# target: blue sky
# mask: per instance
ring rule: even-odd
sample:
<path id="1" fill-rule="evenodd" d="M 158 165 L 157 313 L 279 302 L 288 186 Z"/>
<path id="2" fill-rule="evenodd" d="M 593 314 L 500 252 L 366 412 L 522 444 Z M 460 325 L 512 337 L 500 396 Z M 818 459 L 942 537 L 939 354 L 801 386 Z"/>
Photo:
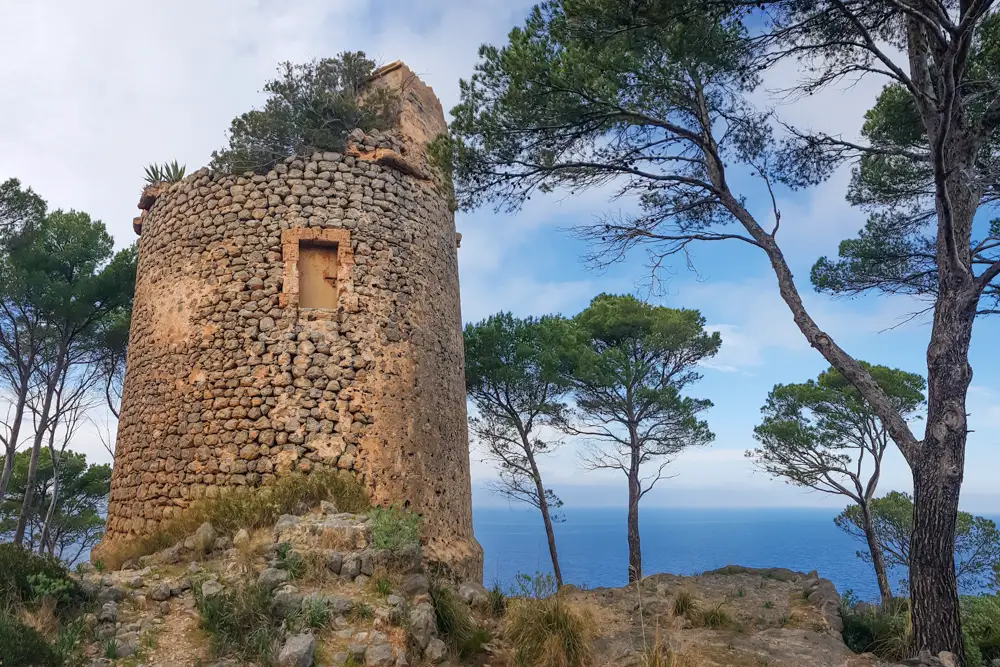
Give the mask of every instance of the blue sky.
<path id="1" fill-rule="evenodd" d="M 523 0 L 319 1 L 231 3 L 217 0 L 141 3 L 111 0 L 100 3 L 9 3 L 0 30 L 0 101 L 7 121 L 0 128 L 0 180 L 15 175 L 44 195 L 53 206 L 80 208 L 103 220 L 122 245 L 132 241 L 131 223 L 145 163 L 176 159 L 195 169 L 222 143 L 230 118 L 260 102 L 259 90 L 280 60 L 299 61 L 359 48 L 383 63 L 402 58 L 436 90 L 447 110 L 457 101 L 458 79 L 471 73 L 480 42 L 500 43 L 532 4 Z M 669 306 L 698 308 L 723 338 L 723 348 L 691 392 L 716 403 L 707 417 L 718 438 L 712 447 L 683 454 L 673 466 L 675 476 L 643 501 L 650 505 L 775 506 L 830 504 L 828 497 L 802 492 L 753 472 L 743 455 L 766 394 L 775 383 L 803 381 L 826 366 L 795 329 L 764 257 L 749 246 L 717 244 L 694 248 L 697 276 L 680 264 L 672 268 L 664 295 L 650 295 L 646 258 L 641 250 L 603 273 L 592 272 L 579 259 L 588 248 L 563 230 L 600 212 L 614 209 L 604 192 L 536 197 L 517 216 L 484 211 L 457 216 L 463 243 L 459 253 L 465 320 L 477 320 L 501 309 L 521 315 L 580 311 L 597 292 L 631 292 Z M 847 174 L 841 171 L 825 184 L 801 193 L 781 193 L 782 231 L 779 238 L 814 317 L 850 352 L 866 360 L 922 373 L 929 325 L 923 319 L 888 330 L 916 308 L 911 300 L 878 298 L 839 302 L 811 292 L 807 270 L 820 255 L 836 253 L 837 242 L 859 230 L 865 217 L 844 202 Z M 982 321 L 976 330 L 972 359 L 975 375 L 969 403 L 971 428 L 963 506 L 976 512 L 1000 514 L 1000 489 L 995 481 L 1000 465 L 1000 365 L 989 341 L 997 339 L 998 324 Z M 780 117 L 800 126 L 853 137 L 881 83 L 873 80 L 778 106 Z M 544 465 L 548 483 L 569 503 L 584 505 L 620 503 L 625 489 L 618 477 L 581 473 L 572 442 Z M 882 489 L 908 489 L 910 476 L 900 457 L 892 452 Z M 492 473 L 473 452 L 477 504 L 499 503 L 482 488 Z M 797 73 L 789 64 L 767 74 L 765 86 L 786 85 Z M 760 189 L 751 186 L 744 191 L 758 215 L 769 217 Z M 80 447 L 98 459 L 107 457 L 93 433 Z M 771 105 L 776 101 L 762 90 L 756 102 Z"/>

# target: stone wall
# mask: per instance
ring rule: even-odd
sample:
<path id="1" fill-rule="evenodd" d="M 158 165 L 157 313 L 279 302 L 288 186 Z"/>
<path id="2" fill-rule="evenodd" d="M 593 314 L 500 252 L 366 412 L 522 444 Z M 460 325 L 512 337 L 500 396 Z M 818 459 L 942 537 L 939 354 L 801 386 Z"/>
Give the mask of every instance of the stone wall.
<path id="1" fill-rule="evenodd" d="M 288 159 L 267 174 L 232 176 L 200 170 L 178 183 L 148 191 L 139 207 L 147 209 L 134 225 L 141 232 L 135 301 L 108 517 L 108 539 L 147 531 L 201 497 L 217 495 L 223 487 L 265 485 L 287 471 L 338 468 L 362 479 L 376 504 L 398 504 L 424 515 L 425 553 L 470 577 L 481 577 L 481 550 L 473 538 L 455 225 L 443 186 L 425 159 L 425 136 L 445 130 L 443 112 L 433 92 L 398 63 L 379 72 L 378 84 L 400 87 L 403 104 L 400 126 L 394 133 L 353 134 L 345 151 Z M 303 243 L 328 248 L 334 259 L 328 280 L 336 286 L 336 308 L 302 308 L 299 303 L 298 255 Z"/>

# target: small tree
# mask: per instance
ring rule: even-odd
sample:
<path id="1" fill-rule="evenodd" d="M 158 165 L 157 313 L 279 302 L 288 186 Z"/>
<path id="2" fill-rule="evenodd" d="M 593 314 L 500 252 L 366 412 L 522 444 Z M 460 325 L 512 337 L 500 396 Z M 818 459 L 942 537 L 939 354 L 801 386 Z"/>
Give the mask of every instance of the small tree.
<path id="1" fill-rule="evenodd" d="M 956 579 L 964 587 L 975 590 L 993 584 L 994 573 L 1000 568 L 1000 534 L 994 521 L 965 512 L 958 513 L 955 549 L 956 557 Z M 905 493 L 894 491 L 871 501 L 869 509 L 871 526 L 887 566 L 907 570 L 909 566 L 913 525 L 913 504 L 911 496 Z M 872 562 L 872 552 L 865 525 L 865 519 L 860 505 L 852 504 L 833 520 L 840 529 L 865 544 L 865 550 L 858 552 L 858 557 L 867 562 Z"/>
<path id="2" fill-rule="evenodd" d="M 677 454 L 689 447 L 708 444 L 715 437 L 698 415 L 712 405 L 710 401 L 682 396 L 681 391 L 701 377 L 694 369 L 700 361 L 716 354 L 722 342 L 718 333 L 707 333 L 699 311 L 652 306 L 633 297 L 602 294 L 574 318 L 581 340 L 574 354 L 570 379 L 577 408 L 570 421 L 564 421 L 562 428 L 568 433 L 589 439 L 589 449 L 582 462 L 590 470 L 606 469 L 620 471 L 626 476 L 628 487 L 628 508 L 627 525 L 629 556 L 628 581 L 642 578 L 639 524 L 639 502 L 664 476 L 667 466 Z"/>
<path id="3" fill-rule="evenodd" d="M 858 506 L 861 529 L 867 538 L 869 552 L 883 604 L 893 597 L 883 558 L 872 524 L 870 506 L 878 485 L 884 453 L 891 443 L 885 428 L 873 409 L 837 371 L 831 368 L 805 384 L 775 385 L 762 409 L 764 420 L 753 432 L 761 447 L 746 453 L 757 467 L 772 476 L 783 478 L 791 483 L 825 493 L 846 496 Z M 868 371 L 904 415 L 910 415 L 923 404 L 924 381 L 920 376 L 894 369 L 864 364 Z"/>
<path id="4" fill-rule="evenodd" d="M 554 452 L 560 443 L 557 439 L 544 438 L 541 432 L 544 427 L 563 420 L 568 383 L 560 370 L 571 335 L 568 323 L 560 317 L 517 318 L 509 313 L 499 313 L 477 324 L 466 326 L 464 333 L 467 393 L 478 415 L 470 420 L 470 429 L 476 442 L 481 444 L 487 456 L 498 468 L 499 480 L 492 485 L 495 492 L 514 501 L 526 503 L 540 510 L 545 530 L 554 574 L 558 586 L 563 584 L 552 523 L 559 518 L 551 511 L 562 506 L 562 502 L 551 489 L 545 488 L 537 460 Z"/>
<path id="5" fill-rule="evenodd" d="M 62 559 L 68 563 L 76 562 L 83 553 L 95 545 L 103 534 L 105 509 L 110 486 L 111 469 L 109 465 L 88 465 L 84 454 L 67 451 L 61 453 L 58 469 L 58 482 L 62 490 L 50 519 L 48 533 L 43 541 L 43 528 L 54 485 L 53 467 L 48 457 L 41 459 L 36 472 L 25 542 L 27 548 Z M 13 535 L 25 495 L 31 451 L 17 453 L 14 463 L 9 496 L 0 505 L 0 534 L 9 540 Z"/>
<path id="6" fill-rule="evenodd" d="M 362 52 L 344 52 L 336 57 L 317 60 L 304 64 L 282 63 L 279 67 L 279 77 L 266 83 L 263 90 L 269 95 L 262 109 L 249 111 L 233 120 L 229 132 L 229 146 L 212 153 L 212 167 L 228 173 L 269 170 L 286 157 L 319 151 L 343 151 L 349 133 L 357 127 L 366 131 L 392 127 L 398 114 L 398 95 L 384 86 L 366 90 L 366 86 L 375 68 L 375 63 Z"/>
<path id="7" fill-rule="evenodd" d="M 90 357 L 97 346 L 97 335 L 105 321 L 130 308 L 134 287 L 136 254 L 134 246 L 114 253 L 113 241 L 102 223 L 93 221 L 86 213 L 56 211 L 46 216 L 37 228 L 21 235 L 9 256 L 12 284 L 16 286 L 10 298 L 18 303 L 19 308 L 41 322 L 45 333 L 41 358 L 33 385 L 34 396 L 30 400 L 35 424 L 23 505 L 13 539 L 18 545 L 23 542 L 35 490 L 34 482 L 41 448 L 58 419 L 57 396 L 66 372 L 78 359 Z"/>

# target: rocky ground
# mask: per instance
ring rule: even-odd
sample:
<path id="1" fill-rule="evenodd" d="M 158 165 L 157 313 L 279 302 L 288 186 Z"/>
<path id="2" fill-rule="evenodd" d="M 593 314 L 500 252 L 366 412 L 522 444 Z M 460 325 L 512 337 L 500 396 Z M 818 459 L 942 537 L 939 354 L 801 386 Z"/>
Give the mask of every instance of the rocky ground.
<path id="1" fill-rule="evenodd" d="M 307 516 L 285 516 L 270 530 L 220 537 L 207 523 L 185 541 L 115 572 L 87 571 L 81 579 L 101 603 L 97 612 L 86 619 L 95 640 L 86 648 L 91 667 L 118 665 L 154 667 L 244 665 L 247 661 L 220 654 L 201 625 L 197 598 L 210 599 L 254 580 L 269 592 L 271 610 L 283 619 L 276 662 L 283 667 L 335 666 L 402 667 L 409 665 L 510 665 L 510 650 L 503 641 L 503 622 L 489 614 L 489 598 L 480 584 L 464 584 L 453 589 L 493 637 L 475 656 L 460 662 L 436 629 L 435 613 L 418 546 L 390 551 L 373 548 L 370 521 L 364 516 L 341 513 L 327 502 Z M 569 585 L 561 594 L 574 609 L 593 618 L 595 629 L 594 666 L 676 667 L 873 667 L 882 664 L 872 656 L 849 652 L 841 637 L 840 599 L 832 583 L 818 576 L 779 569 L 727 568 L 691 577 L 657 574 L 625 588 L 583 590 Z M 307 609 L 328 609 L 329 621 L 314 630 L 300 622 Z M 947 655 L 940 660 L 928 658 L 906 664 L 949 667 Z M 660 655 L 663 662 L 649 662 L 651 655 Z"/>

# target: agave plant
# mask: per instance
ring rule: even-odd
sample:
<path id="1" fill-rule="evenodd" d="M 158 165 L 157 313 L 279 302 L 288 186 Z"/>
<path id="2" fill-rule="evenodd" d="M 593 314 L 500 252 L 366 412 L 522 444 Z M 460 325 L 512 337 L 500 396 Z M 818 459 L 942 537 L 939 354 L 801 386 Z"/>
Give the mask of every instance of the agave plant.
<path id="1" fill-rule="evenodd" d="M 163 182 L 169 183 L 173 183 L 181 180 L 185 176 L 186 165 L 180 165 L 175 159 L 173 162 L 158 164 L 152 163 L 145 168 L 145 177 L 146 183 L 150 185 Z"/>

